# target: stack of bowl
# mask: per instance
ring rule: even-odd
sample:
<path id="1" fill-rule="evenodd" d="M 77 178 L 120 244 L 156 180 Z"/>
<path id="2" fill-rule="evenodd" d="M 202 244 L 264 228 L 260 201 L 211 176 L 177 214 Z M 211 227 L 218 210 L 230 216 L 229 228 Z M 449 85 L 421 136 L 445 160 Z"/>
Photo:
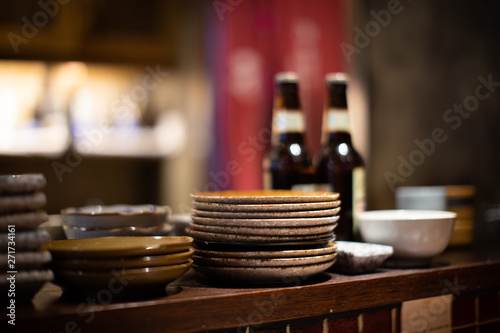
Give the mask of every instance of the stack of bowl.
<path id="1" fill-rule="evenodd" d="M 195 241 L 194 269 L 209 278 L 239 283 L 266 283 L 290 281 L 290 278 L 305 278 L 328 269 L 335 262 L 336 248 L 334 230 L 337 224 L 340 203 L 338 193 L 305 192 L 274 190 L 276 191 L 231 191 L 196 193 L 192 195 L 194 207 L 192 217 L 193 221 L 186 231 Z"/>
<path id="2" fill-rule="evenodd" d="M 165 288 L 167 284 L 181 277 L 192 265 L 193 248 L 191 247 L 193 239 L 189 237 L 176 237 L 172 236 L 160 237 L 135 236 L 131 237 L 125 236 L 121 237 L 109 237 L 50 241 L 43 246 L 50 251 L 53 257 L 52 266 L 55 276 L 55 283 L 66 289 L 69 294 L 84 295 L 96 295 L 108 299 L 128 297 L 140 297 L 158 293 L 165 293 Z"/>
<path id="3" fill-rule="evenodd" d="M 50 240 L 50 236 L 48 232 L 37 227 L 42 223 L 48 220 L 48 214 L 42 209 L 46 203 L 46 197 L 43 190 L 46 185 L 46 178 L 41 174 L 24 174 L 22 175 L 10 175 L 0 176 L 0 268 L 2 272 L 0 276 L 0 285 L 3 295 L 16 295 L 10 299 L 19 302 L 28 302 L 39 289 L 47 282 L 53 279 L 52 271 L 44 267 L 51 259 L 50 252 L 41 249 L 42 244 Z"/>
<path id="4" fill-rule="evenodd" d="M 112 205 L 108 206 L 94 205 L 77 208 L 67 208 L 62 210 L 61 214 L 63 221 L 63 229 L 68 239 L 76 239 L 102 237 L 117 236 L 168 236 L 173 229 L 173 225 L 167 221 L 172 210 L 169 207 L 152 205 Z"/>
<path id="5" fill-rule="evenodd" d="M 450 239 L 449 245 L 456 246 L 465 246 L 473 243 L 474 239 L 474 231 L 475 225 L 474 221 L 475 213 L 474 205 L 475 187 L 473 186 L 462 185 L 462 186 L 457 185 L 455 186 L 446 186 L 446 191 L 447 205 L 446 210 L 453 212 L 457 214 L 452 235 Z"/>

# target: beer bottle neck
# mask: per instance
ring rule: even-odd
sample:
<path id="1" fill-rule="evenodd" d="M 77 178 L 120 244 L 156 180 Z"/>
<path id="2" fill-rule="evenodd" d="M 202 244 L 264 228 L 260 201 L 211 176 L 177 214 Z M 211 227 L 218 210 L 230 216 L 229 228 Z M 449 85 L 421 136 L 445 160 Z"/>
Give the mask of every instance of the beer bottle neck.
<path id="1" fill-rule="evenodd" d="M 305 141 L 303 132 L 289 132 L 287 133 L 281 133 L 274 135 L 273 136 L 273 144 L 279 144 L 277 143 L 287 144 L 291 144 L 296 143 L 300 145 L 304 145 Z"/>
<path id="2" fill-rule="evenodd" d="M 339 145 L 343 143 L 347 144 L 348 146 L 352 146 L 351 134 L 347 132 L 331 132 L 325 134 L 324 139 L 325 143 L 329 145 Z"/>
<path id="3" fill-rule="evenodd" d="M 280 82 L 276 84 L 275 92 L 274 105 L 274 109 L 301 110 L 300 100 L 298 92 L 298 82 Z"/>
<path id="4" fill-rule="evenodd" d="M 290 79 L 276 82 L 274 102 L 272 130 L 273 142 L 279 141 L 284 142 L 289 142 L 304 143 L 303 134 L 305 131 L 305 126 L 304 115 L 301 108 L 299 95 L 298 92 L 298 82 L 295 80 Z"/>

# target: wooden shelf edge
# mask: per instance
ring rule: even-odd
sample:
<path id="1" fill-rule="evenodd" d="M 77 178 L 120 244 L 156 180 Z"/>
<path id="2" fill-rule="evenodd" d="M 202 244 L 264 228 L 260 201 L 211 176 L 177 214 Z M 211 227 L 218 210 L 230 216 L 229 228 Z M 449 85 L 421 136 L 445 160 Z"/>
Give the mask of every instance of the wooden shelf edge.
<path id="1" fill-rule="evenodd" d="M 19 314 L 19 325 L 46 329 L 55 332 L 77 330 L 97 332 L 113 330 L 158 332 L 162 331 L 175 332 L 191 332 L 230 328 L 306 317 L 323 316 L 343 312 L 396 304 L 409 300 L 449 294 L 457 296 L 461 294 L 500 287 L 500 260 L 427 269 L 389 270 L 384 272 L 359 276 L 345 276 L 327 272 L 315 278 L 320 282 L 283 287 L 260 288 L 230 288 L 205 285 L 197 282 L 190 277 L 172 284 L 183 289 L 180 293 L 152 300 L 90 305 L 85 302 L 66 304 L 56 302 L 43 309 L 26 309 L 23 315 Z"/>

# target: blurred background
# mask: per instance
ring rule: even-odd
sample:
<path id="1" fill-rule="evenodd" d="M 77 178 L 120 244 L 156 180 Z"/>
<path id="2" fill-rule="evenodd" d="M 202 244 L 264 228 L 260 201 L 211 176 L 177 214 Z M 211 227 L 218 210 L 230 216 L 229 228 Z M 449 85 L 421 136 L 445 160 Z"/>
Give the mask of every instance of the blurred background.
<path id="1" fill-rule="evenodd" d="M 352 77 L 348 95 L 353 127 L 353 142 L 367 164 L 368 209 L 395 208 L 394 191 L 399 186 L 424 185 L 471 185 L 475 186 L 476 240 L 499 239 L 500 159 L 497 150 L 500 143 L 500 91 L 499 3 L 492 1 L 472 2 L 409 0 L 310 0 L 219 0 L 83 1 L 49 0 L 37 2 L 22 0 L 0 2 L 0 174 L 43 172 L 48 180 L 48 212 L 54 214 L 65 207 L 99 203 L 157 203 L 170 205 L 176 213 L 189 213 L 191 192 L 230 189 L 257 189 L 262 187 L 262 159 L 269 145 L 272 111 L 273 77 L 277 71 L 295 71 L 299 74 L 301 99 L 307 122 L 307 142 L 313 154 L 319 151 L 324 94 L 324 74 L 335 71 L 347 71 Z"/>

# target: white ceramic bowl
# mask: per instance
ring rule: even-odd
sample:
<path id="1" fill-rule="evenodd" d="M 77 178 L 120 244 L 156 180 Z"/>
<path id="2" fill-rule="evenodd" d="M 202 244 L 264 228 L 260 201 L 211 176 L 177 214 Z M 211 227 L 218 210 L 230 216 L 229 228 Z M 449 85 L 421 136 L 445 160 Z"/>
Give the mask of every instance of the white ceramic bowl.
<path id="1" fill-rule="evenodd" d="M 443 252 L 448 244 L 453 230 L 454 222 L 456 218 L 456 213 L 446 211 L 430 210 L 378 210 L 359 213 L 359 224 L 361 235 L 364 241 L 392 246 L 394 250 L 394 257 L 410 259 L 429 259 Z"/>
<path id="2" fill-rule="evenodd" d="M 72 227 L 95 228 L 108 228 L 138 227 L 149 227 L 158 226 L 166 222 L 171 212 L 170 208 L 166 206 L 148 205 L 110 205 L 108 206 L 95 205 L 76 208 L 67 208 L 62 210 L 61 214 L 64 224 Z"/>

